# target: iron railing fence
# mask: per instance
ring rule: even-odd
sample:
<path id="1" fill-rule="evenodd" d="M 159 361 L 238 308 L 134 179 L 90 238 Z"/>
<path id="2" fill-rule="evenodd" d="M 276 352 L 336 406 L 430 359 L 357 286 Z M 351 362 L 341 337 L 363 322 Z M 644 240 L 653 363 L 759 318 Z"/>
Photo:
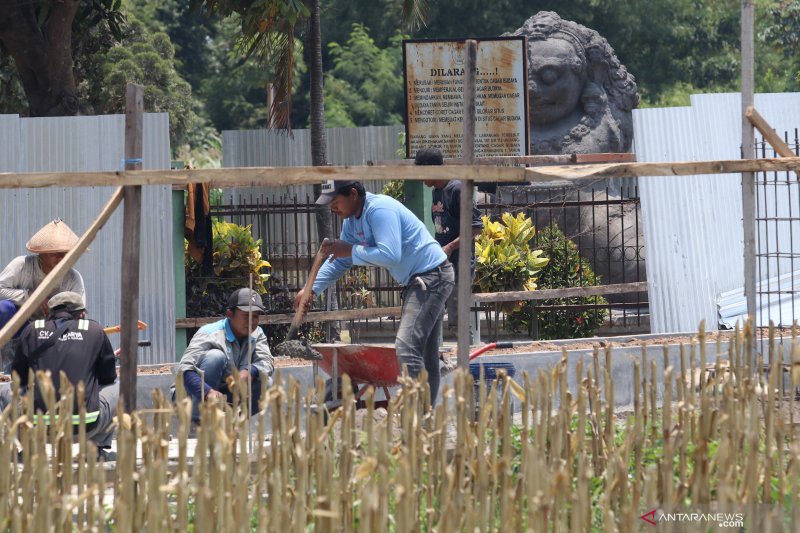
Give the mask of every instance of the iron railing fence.
<path id="1" fill-rule="evenodd" d="M 504 212 L 523 212 L 530 217 L 539 231 L 554 223 L 576 245 L 583 265 L 588 265 L 598 277 L 596 284 L 620 284 L 645 281 L 645 259 L 638 191 L 637 186 L 611 187 L 596 182 L 572 187 L 501 187 L 498 195 L 479 199 L 479 211 L 497 221 Z M 314 198 L 294 195 L 275 199 L 259 196 L 212 206 L 211 216 L 245 226 L 250 225 L 254 236 L 261 240 L 261 254 L 272 265 L 265 305 L 272 309 L 275 298 L 293 295 L 304 285 L 319 242 L 316 231 Z M 526 325 L 531 337 L 548 328 L 547 320 L 563 320 L 563 313 L 592 313 L 605 318 L 603 330 L 611 334 L 634 331 L 647 331 L 647 292 L 563 300 L 534 302 L 536 322 Z M 338 282 L 334 300 L 326 302 L 320 300 L 314 303 L 316 309 L 349 309 L 369 306 L 391 307 L 400 305 L 400 288 L 383 269 L 358 268 Z M 494 336 L 510 325 L 502 307 L 484 303 L 484 310 L 491 315 L 487 319 Z M 363 330 L 393 331 L 396 319 L 374 319 L 357 324 Z M 336 234 L 340 230 L 341 222 L 335 215 L 333 221 Z M 585 271 L 581 267 L 578 277 Z"/>
<path id="2" fill-rule="evenodd" d="M 582 279 L 587 272 L 583 267 L 577 269 L 578 284 L 624 284 L 646 281 L 644 242 L 638 186 L 634 180 L 610 184 L 605 181 L 579 183 L 572 186 L 502 187 L 495 202 L 481 205 L 482 211 L 496 221 L 504 211 L 513 214 L 522 212 L 532 220 L 537 231 L 531 246 L 538 247 L 540 237 L 553 223 L 571 241 L 577 245 L 582 265 L 588 265 L 596 280 Z M 529 324 L 529 333 L 536 337 L 539 330 L 551 328 L 556 321 L 563 321 L 563 312 L 571 313 L 579 320 L 580 312 L 587 311 L 596 319 L 602 312 L 606 317 L 609 333 L 622 330 L 646 331 L 648 327 L 647 291 L 565 300 L 536 302 L 532 304 L 538 320 Z"/>
<path id="3" fill-rule="evenodd" d="M 771 322 L 779 328 L 790 328 L 800 316 L 800 223 L 800 179 L 796 172 L 763 172 L 756 175 L 756 258 L 757 278 L 756 299 L 758 323 L 764 327 Z M 800 132 L 796 129 L 783 134 L 784 141 L 795 154 L 800 154 Z M 756 141 L 756 156 L 762 158 L 780 157 L 763 138 Z"/>

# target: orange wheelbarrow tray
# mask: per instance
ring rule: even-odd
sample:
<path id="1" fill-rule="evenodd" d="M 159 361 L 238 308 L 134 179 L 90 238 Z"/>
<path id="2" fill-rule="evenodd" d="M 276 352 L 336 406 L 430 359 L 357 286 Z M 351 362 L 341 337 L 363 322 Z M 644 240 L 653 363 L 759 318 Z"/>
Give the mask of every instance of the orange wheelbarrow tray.
<path id="1" fill-rule="evenodd" d="M 351 380 L 354 388 L 356 399 L 360 398 L 369 386 L 382 389 L 388 401 L 390 397 L 388 388 L 397 385 L 400 374 L 400 368 L 394 346 L 386 345 L 352 344 L 314 344 L 313 348 L 322 354 L 322 360 L 318 361 L 319 367 L 332 378 L 347 374 Z M 487 343 L 470 353 L 469 360 L 471 361 L 484 353 L 493 349 L 501 349 L 514 347 L 512 342 Z"/>

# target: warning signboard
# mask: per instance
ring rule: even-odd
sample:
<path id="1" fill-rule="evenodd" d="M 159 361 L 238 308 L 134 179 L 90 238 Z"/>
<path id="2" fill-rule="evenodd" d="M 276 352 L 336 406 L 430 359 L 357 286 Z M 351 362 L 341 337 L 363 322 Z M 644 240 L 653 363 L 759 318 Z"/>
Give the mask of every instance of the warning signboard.
<path id="1" fill-rule="evenodd" d="M 466 59 L 466 40 L 404 40 L 403 48 L 405 84 L 406 140 L 407 157 L 411 158 L 421 147 L 435 147 L 441 149 L 445 157 L 461 157 L 462 146 L 463 98 L 464 71 Z M 476 83 L 475 92 L 476 98 L 475 157 L 528 155 L 529 145 L 526 44 L 525 37 L 503 37 L 477 40 Z"/>

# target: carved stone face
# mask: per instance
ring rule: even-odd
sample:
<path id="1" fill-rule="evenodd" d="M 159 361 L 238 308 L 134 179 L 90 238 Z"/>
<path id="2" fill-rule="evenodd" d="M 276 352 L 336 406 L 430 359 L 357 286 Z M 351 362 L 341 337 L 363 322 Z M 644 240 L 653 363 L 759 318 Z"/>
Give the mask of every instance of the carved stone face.
<path id="1" fill-rule="evenodd" d="M 585 114 L 590 116 L 594 116 L 603 112 L 606 106 L 607 98 L 603 90 L 596 83 L 587 83 L 581 97 L 581 101 Z"/>
<path id="2" fill-rule="evenodd" d="M 530 101 L 531 123 L 537 125 L 550 124 L 568 116 L 578 107 L 584 83 L 584 74 L 575 72 L 572 67 L 575 63 L 575 50 L 571 44 L 561 39 L 549 39 L 544 41 L 534 41 L 529 43 L 529 73 L 528 86 Z"/>
<path id="3" fill-rule="evenodd" d="M 559 25 L 559 20 L 550 14 L 545 13 L 538 16 L 536 16 L 532 24 L 530 37 L 533 39 L 546 39 Z"/>
<path id="4" fill-rule="evenodd" d="M 589 95 L 582 98 L 582 103 L 584 110 L 587 115 L 593 116 L 603 110 L 603 104 L 602 100 L 599 96 Z"/>

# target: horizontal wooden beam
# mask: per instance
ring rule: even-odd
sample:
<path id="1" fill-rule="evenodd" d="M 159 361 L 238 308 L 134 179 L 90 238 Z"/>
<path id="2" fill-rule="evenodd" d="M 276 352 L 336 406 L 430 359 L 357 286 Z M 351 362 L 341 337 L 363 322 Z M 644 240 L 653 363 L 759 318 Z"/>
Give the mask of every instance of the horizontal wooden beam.
<path id="1" fill-rule="evenodd" d="M 606 294 L 617 294 L 647 291 L 647 282 L 642 282 L 558 289 L 547 289 L 532 291 L 489 293 L 480 293 L 471 295 L 473 302 L 480 303 L 525 300 L 541 300 L 545 299 L 590 296 Z M 400 317 L 401 307 L 379 307 L 364 309 L 310 312 L 306 315 L 304 322 L 319 322 L 339 320 L 358 320 L 385 317 Z M 221 319 L 223 317 L 203 317 L 201 318 L 185 318 L 176 320 L 176 328 L 198 328 Z M 290 324 L 295 313 L 262 315 L 259 320 L 259 324 L 263 325 L 278 324 Z"/>
<path id="2" fill-rule="evenodd" d="M 514 156 L 499 156 L 475 158 L 474 165 L 486 166 L 487 165 L 552 165 L 556 164 L 563 165 L 573 163 L 576 161 L 574 154 L 558 154 L 556 155 Z M 414 159 L 394 159 L 390 160 L 367 161 L 367 165 L 372 166 L 386 166 L 390 167 L 403 166 L 414 166 Z M 443 158 L 443 165 L 463 165 L 463 158 Z"/>
<path id="3" fill-rule="evenodd" d="M 473 303 L 501 302 L 523 300 L 540 300 L 560 298 L 583 297 L 610 294 L 620 294 L 647 291 L 647 282 L 637 282 L 633 283 L 614 284 L 597 286 L 550 289 L 545 289 L 530 291 L 487 293 L 472 294 Z"/>
<path id="4" fill-rule="evenodd" d="M 655 176 L 683 176 L 751 172 L 796 171 L 800 165 L 800 157 L 786 158 L 745 160 L 694 161 L 686 162 L 619 163 L 561 166 L 535 167 L 525 168 L 526 176 L 526 181 L 537 181 L 570 180 L 592 178 L 625 178 Z"/>
<path id="5" fill-rule="evenodd" d="M 472 180 L 478 182 L 505 182 L 571 180 L 589 178 L 625 178 L 645 176 L 683 176 L 726 173 L 777 171 L 797 171 L 800 161 L 797 156 L 773 159 L 673 162 L 639 163 L 616 163 L 530 167 L 526 168 L 482 165 L 461 165 L 425 166 L 423 172 L 420 167 L 411 165 L 391 166 L 267 167 L 211 169 L 155 170 L 105 172 L 35 173 L 0 173 L 0 188 L 81 187 L 119 185 L 186 185 L 190 183 L 209 183 L 214 187 L 230 188 L 239 187 L 273 187 L 317 183 L 330 179 L 383 180 L 401 179 L 410 180 L 441 179 Z"/>
<path id="6" fill-rule="evenodd" d="M 635 153 L 589 153 L 587 154 L 573 154 L 575 159 L 574 163 L 581 164 L 616 162 L 635 162 L 637 161 Z"/>
<path id="7" fill-rule="evenodd" d="M 527 165 L 536 166 L 579 164 L 614 162 L 636 162 L 636 156 L 632 153 L 592 153 L 588 154 L 568 154 L 546 155 L 475 157 L 474 165 Z M 392 160 L 366 161 L 369 166 L 414 166 L 414 159 L 395 159 Z M 463 158 L 445 158 L 442 164 L 447 165 L 463 164 Z"/>
<path id="8" fill-rule="evenodd" d="M 328 179 L 381 180 L 406 179 L 412 180 L 435 179 L 472 179 L 478 181 L 496 182 L 525 180 L 524 168 L 509 167 L 476 166 L 468 167 L 452 165 L 448 166 L 427 166 L 421 175 L 419 167 L 407 166 L 379 167 L 360 166 L 318 167 L 257 167 L 213 169 L 154 170 L 105 172 L 31 173 L 0 173 L 0 188 L 82 187 L 114 185 L 167 185 L 176 184 L 185 186 L 191 183 L 209 183 L 214 187 L 223 188 L 246 187 L 276 187 L 319 183 Z"/>
<path id="9" fill-rule="evenodd" d="M 400 317 L 400 307 L 381 307 L 375 308 L 348 310 L 311 312 L 304 317 L 304 322 L 318 322 L 338 320 L 356 320 L 385 317 Z M 224 317 L 205 317 L 201 318 L 185 318 L 176 320 L 176 328 L 198 328 L 204 325 L 218 321 Z M 293 312 L 289 314 L 273 314 L 261 316 L 258 323 L 262 325 L 279 324 L 289 324 L 295 316 Z"/>

